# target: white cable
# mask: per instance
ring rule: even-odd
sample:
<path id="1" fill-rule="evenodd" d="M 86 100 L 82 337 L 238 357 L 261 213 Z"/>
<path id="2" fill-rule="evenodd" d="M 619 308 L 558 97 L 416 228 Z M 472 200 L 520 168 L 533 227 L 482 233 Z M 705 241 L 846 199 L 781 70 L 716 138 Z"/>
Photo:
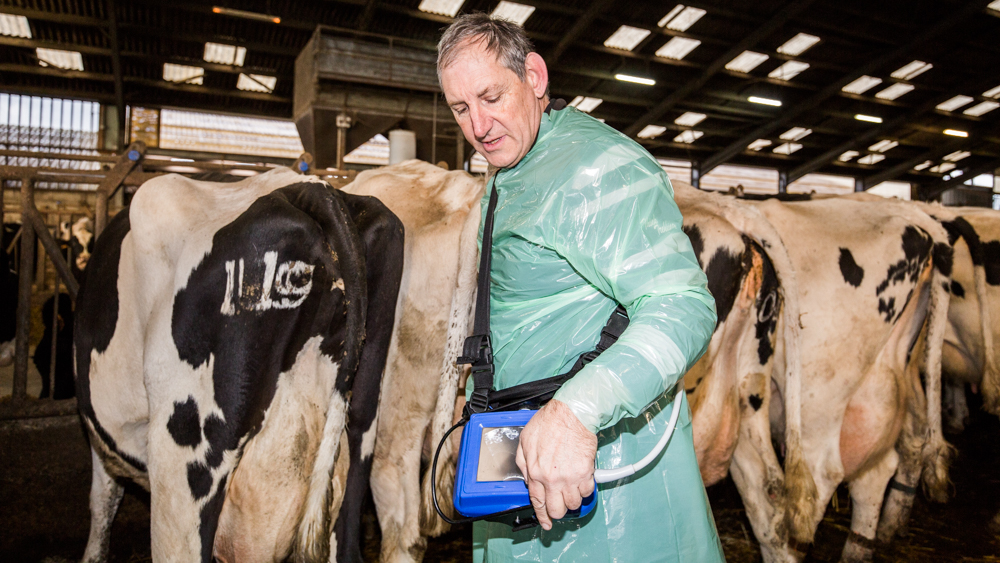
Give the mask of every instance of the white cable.
<path id="1" fill-rule="evenodd" d="M 666 446 L 676 427 L 682 401 L 685 391 L 682 386 L 678 386 L 677 394 L 673 402 L 673 407 L 670 418 L 665 431 L 657 444 L 646 456 L 636 463 L 614 469 L 597 469 L 594 473 L 595 483 L 605 483 L 621 479 L 632 475 L 641 470 L 654 460 Z"/>

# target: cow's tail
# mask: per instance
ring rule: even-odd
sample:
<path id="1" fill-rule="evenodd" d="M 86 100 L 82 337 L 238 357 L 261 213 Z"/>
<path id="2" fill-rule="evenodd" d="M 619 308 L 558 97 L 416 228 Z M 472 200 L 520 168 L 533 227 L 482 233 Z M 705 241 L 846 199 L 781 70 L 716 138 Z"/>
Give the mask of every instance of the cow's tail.
<path id="1" fill-rule="evenodd" d="M 458 275 L 455 290 L 452 295 L 444 357 L 442 361 L 442 371 L 435 411 L 430 430 L 430 442 L 432 450 L 436 449 L 444 434 L 452 425 L 459 381 L 462 370 L 456 363 L 457 357 L 461 355 L 465 339 L 469 332 L 469 322 L 474 307 L 479 253 L 477 239 L 481 213 L 479 205 L 474 205 L 468 215 L 460 237 Z M 439 504 L 446 513 L 451 510 L 456 457 L 451 438 L 442 447 L 436 474 L 437 478 L 435 484 Z M 423 477 L 420 519 L 421 534 L 436 536 L 448 530 L 449 526 L 440 518 L 434 508 L 431 484 L 431 472 L 427 471 Z"/>

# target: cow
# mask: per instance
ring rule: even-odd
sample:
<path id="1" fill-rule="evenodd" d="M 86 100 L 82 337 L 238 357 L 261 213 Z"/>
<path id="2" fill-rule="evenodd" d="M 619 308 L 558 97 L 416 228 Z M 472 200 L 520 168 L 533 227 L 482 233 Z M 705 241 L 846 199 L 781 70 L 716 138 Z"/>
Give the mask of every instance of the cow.
<path id="1" fill-rule="evenodd" d="M 333 490 L 332 475 L 345 427 L 350 441 L 371 436 L 371 429 L 350 419 L 354 410 L 375 410 L 377 403 L 357 404 L 376 396 L 389 342 L 402 266 L 403 230 L 398 220 L 376 200 L 334 191 L 320 179 L 280 169 L 233 183 L 200 182 L 172 174 L 149 180 L 137 191 L 130 208 L 115 216 L 97 241 L 77 301 L 75 334 L 77 402 L 92 447 L 91 528 L 84 562 L 106 560 L 111 523 L 123 492 L 119 479 L 130 479 L 150 490 L 152 556 L 154 561 L 280 561 L 293 554 L 297 561 L 360 560 L 359 538 L 343 536 L 344 526 L 330 521 L 332 513 L 343 515 L 342 492 Z"/>
<path id="2" fill-rule="evenodd" d="M 69 226 L 69 236 L 67 240 L 67 244 L 70 251 L 70 266 L 71 272 L 77 281 L 82 281 L 83 275 L 92 252 L 94 243 L 92 221 L 87 217 L 82 217 Z"/>

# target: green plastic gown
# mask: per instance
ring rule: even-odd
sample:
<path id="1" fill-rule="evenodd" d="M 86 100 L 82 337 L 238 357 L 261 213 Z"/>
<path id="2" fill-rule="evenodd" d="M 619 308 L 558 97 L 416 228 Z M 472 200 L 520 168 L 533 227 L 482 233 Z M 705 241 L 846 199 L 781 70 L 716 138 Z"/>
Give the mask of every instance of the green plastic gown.
<path id="1" fill-rule="evenodd" d="M 654 158 L 635 142 L 573 107 L 543 114 L 536 144 L 516 166 L 498 172 L 491 280 L 491 331 L 496 363 L 496 389 L 567 372 L 580 354 L 593 349 L 617 301 L 626 307 L 631 323 L 617 342 L 561 388 L 554 397 L 568 405 L 588 429 L 598 434 L 597 467 L 612 468 L 638 461 L 652 449 L 666 426 L 676 383 L 705 350 L 716 323 L 715 303 L 685 233 L 669 180 Z M 537 527 L 515 533 L 505 524 L 478 522 L 474 524 L 474 561 L 592 562 L 711 562 L 725 561 L 693 449 L 690 410 L 685 402 L 677 428 L 664 453 L 644 471 L 622 481 L 598 485 L 598 507 L 584 519 L 557 521 L 548 533 Z M 485 214 L 490 189 L 481 204 Z"/>

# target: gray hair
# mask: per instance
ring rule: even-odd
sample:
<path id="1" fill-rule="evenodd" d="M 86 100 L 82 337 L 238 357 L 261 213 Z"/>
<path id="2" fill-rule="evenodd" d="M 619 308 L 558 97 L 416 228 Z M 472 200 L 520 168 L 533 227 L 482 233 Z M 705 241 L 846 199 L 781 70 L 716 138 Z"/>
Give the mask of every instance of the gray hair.
<path id="1" fill-rule="evenodd" d="M 515 73 L 522 82 L 526 79 L 525 61 L 528 54 L 534 51 L 534 47 L 521 26 L 502 19 L 495 19 L 484 13 L 473 13 L 459 16 L 445 31 L 438 45 L 437 71 L 440 83 L 441 70 L 455 62 L 461 50 L 465 48 L 467 42 L 485 41 L 485 50 L 495 54 L 501 64 Z"/>

